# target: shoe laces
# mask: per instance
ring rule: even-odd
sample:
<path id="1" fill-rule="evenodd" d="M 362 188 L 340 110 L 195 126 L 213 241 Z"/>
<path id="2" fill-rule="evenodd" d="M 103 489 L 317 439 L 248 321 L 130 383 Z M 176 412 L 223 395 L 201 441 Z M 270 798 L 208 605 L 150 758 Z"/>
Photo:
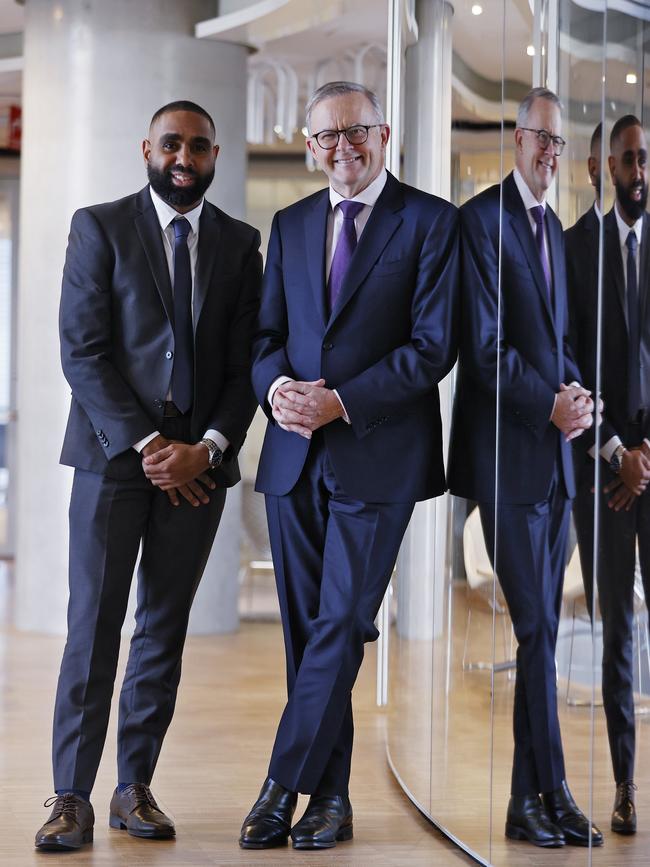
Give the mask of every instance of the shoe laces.
<path id="1" fill-rule="evenodd" d="M 629 781 L 624 781 L 618 784 L 618 788 L 622 797 L 632 800 L 634 799 L 634 793 L 637 789 L 636 784 L 631 780 L 627 780 Z"/>
<path id="2" fill-rule="evenodd" d="M 147 785 L 139 783 L 133 783 L 123 791 L 132 794 L 135 801 L 135 807 L 144 805 L 148 805 L 157 810 L 159 809 L 150 789 Z"/>
<path id="3" fill-rule="evenodd" d="M 58 818 L 63 815 L 76 820 L 77 816 L 77 809 L 78 805 L 76 796 L 70 792 L 62 795 L 53 795 L 44 802 L 44 807 L 48 808 L 53 805 L 52 819 Z"/>

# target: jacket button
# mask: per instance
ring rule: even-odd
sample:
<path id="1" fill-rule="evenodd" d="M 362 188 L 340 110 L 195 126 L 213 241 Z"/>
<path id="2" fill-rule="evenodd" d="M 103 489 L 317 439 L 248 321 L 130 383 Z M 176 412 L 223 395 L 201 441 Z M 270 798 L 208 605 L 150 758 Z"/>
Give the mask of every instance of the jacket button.
<path id="1" fill-rule="evenodd" d="M 173 352 L 168 350 L 165 354 L 165 358 L 169 360 L 170 359 L 173 357 Z"/>
<path id="2" fill-rule="evenodd" d="M 161 399 L 158 399 L 154 400 L 154 406 L 157 408 L 162 408 L 164 404 L 164 403 Z"/>
<path id="3" fill-rule="evenodd" d="M 325 351 L 329 351 L 329 350 L 333 349 L 333 344 L 328 342 L 327 342 L 322 345 L 322 349 Z"/>

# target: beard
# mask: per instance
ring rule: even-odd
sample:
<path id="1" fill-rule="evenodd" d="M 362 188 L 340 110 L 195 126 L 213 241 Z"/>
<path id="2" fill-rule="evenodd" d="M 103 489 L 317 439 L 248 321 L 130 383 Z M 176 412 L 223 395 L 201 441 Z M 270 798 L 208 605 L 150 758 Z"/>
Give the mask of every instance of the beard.
<path id="1" fill-rule="evenodd" d="M 173 182 L 171 169 L 161 171 L 147 163 L 147 174 L 151 187 L 163 200 L 173 207 L 184 207 L 194 204 L 200 200 L 212 182 L 214 175 L 214 166 L 208 173 L 201 175 L 192 168 L 180 166 L 174 166 L 173 171 L 180 171 L 194 178 L 194 183 L 185 187 L 177 187 Z"/>
<path id="2" fill-rule="evenodd" d="M 617 200 L 623 212 L 631 219 L 635 221 L 639 219 L 644 213 L 646 208 L 648 196 L 648 184 L 640 182 L 635 182 L 628 187 L 624 186 L 621 182 L 617 181 L 615 185 Z M 638 201 L 632 198 L 631 193 L 637 189 L 641 189 L 641 197 Z"/>

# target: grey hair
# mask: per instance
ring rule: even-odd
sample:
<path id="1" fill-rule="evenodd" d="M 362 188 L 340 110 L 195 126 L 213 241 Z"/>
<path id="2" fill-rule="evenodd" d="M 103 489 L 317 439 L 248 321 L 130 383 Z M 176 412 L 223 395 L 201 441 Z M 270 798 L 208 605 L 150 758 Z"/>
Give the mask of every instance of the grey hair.
<path id="1" fill-rule="evenodd" d="M 311 114 L 315 106 L 326 99 L 351 93 L 361 93 L 368 101 L 372 108 L 378 123 L 384 123 L 384 116 L 382 108 L 378 98 L 375 93 L 359 83 L 346 81 L 335 81 L 324 84 L 315 91 L 307 103 L 306 108 L 306 121 L 308 130 L 311 132 Z"/>
<path id="2" fill-rule="evenodd" d="M 516 121 L 516 127 L 519 128 L 525 127 L 528 123 L 528 116 L 535 99 L 543 99 L 548 101 L 555 105 L 562 111 L 563 106 L 557 95 L 552 91 L 543 87 L 532 88 L 519 105 Z"/>

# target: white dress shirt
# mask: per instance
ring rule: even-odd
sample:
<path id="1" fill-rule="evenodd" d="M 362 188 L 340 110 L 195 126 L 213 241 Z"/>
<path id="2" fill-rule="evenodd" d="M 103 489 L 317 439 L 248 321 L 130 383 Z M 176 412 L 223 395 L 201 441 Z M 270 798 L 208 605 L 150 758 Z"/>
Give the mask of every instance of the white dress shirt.
<path id="1" fill-rule="evenodd" d="M 328 282 L 332 262 L 343 223 L 343 214 L 339 204 L 344 201 L 361 202 L 364 206 L 354 219 L 357 241 L 361 236 L 374 206 L 385 186 L 387 179 L 387 173 L 384 167 L 376 178 L 363 190 L 355 196 L 349 199 L 339 193 L 330 186 L 329 195 L 331 207 L 328 216 L 327 225 L 325 259 L 326 267 L 325 282 Z M 280 376 L 275 379 L 268 390 L 267 399 L 272 408 L 273 398 L 278 387 L 292 378 L 286 376 Z M 342 406 L 346 423 L 350 423 L 348 415 L 337 391 L 333 390 Z"/>
<path id="2" fill-rule="evenodd" d="M 199 222 L 204 203 L 203 199 L 194 209 L 182 215 L 161 198 L 153 189 L 149 187 L 152 202 L 160 224 L 164 248 L 173 292 L 174 269 L 175 232 L 172 223 L 177 217 L 181 216 L 188 220 L 191 228 L 187 239 L 190 261 L 192 284 L 192 310 L 194 301 L 194 280 L 198 251 Z M 212 440 L 223 453 L 228 448 L 229 442 L 225 436 L 216 430 L 210 429 L 203 436 Z M 146 437 L 134 444 L 133 448 L 140 452 L 152 440 L 159 435 L 159 431 L 154 431 Z M 167 400 L 174 400 L 170 389 L 166 397 Z"/>

